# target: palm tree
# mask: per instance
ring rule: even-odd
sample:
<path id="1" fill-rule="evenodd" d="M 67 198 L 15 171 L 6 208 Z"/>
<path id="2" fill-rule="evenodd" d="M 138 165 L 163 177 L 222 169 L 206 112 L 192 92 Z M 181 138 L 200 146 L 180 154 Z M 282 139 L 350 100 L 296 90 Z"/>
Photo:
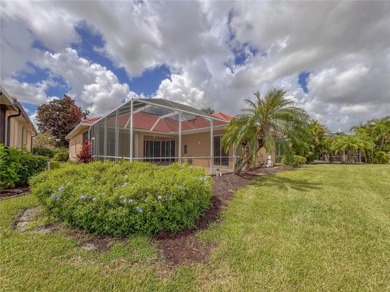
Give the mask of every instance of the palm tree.
<path id="1" fill-rule="evenodd" d="M 222 139 L 222 143 L 228 151 L 231 146 L 236 145 L 241 145 L 243 149 L 240 162 L 235 170 L 235 174 L 239 174 L 244 166 L 250 164 L 251 161 L 264 146 L 267 152 L 275 151 L 275 142 L 279 140 L 283 148 L 288 149 L 288 144 L 299 141 L 306 126 L 308 121 L 308 116 L 304 110 L 295 106 L 293 101 L 285 98 L 286 91 L 274 88 L 266 93 L 263 98 L 259 92 L 254 92 L 255 100 L 246 99 L 247 108 L 242 110 L 240 114 L 233 119 L 228 125 L 225 130 L 225 134 Z"/>
<path id="2" fill-rule="evenodd" d="M 215 111 L 213 108 L 209 107 L 205 108 L 202 108 L 201 111 L 202 111 L 209 114 L 213 114 Z"/>

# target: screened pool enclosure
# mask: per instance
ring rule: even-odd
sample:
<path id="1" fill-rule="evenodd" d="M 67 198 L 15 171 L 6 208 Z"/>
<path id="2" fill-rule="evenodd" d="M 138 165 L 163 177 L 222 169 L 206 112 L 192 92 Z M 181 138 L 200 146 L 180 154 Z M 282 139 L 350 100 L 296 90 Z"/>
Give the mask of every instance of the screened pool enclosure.
<path id="1" fill-rule="evenodd" d="M 224 132 L 224 128 L 229 122 L 225 115 L 220 113 L 211 115 L 192 107 L 175 102 L 162 99 L 133 99 L 119 107 L 92 125 L 89 132 L 94 160 L 112 160 L 117 161 L 122 159 L 132 161 L 147 161 L 162 164 L 166 164 L 174 162 L 190 164 L 207 168 L 210 173 L 231 171 L 234 167 L 236 157 L 232 148 L 227 154 L 221 146 L 221 137 Z"/>

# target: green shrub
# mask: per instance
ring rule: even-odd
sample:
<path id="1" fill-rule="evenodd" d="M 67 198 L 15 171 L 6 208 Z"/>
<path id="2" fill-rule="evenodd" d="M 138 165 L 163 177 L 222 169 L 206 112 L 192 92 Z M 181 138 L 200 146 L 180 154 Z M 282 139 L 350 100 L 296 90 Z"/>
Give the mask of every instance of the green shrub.
<path id="1" fill-rule="evenodd" d="M 49 158 L 53 158 L 55 154 L 55 151 L 53 149 L 42 147 L 34 147 L 32 151 L 32 153 L 36 155 L 45 156 Z"/>
<path id="2" fill-rule="evenodd" d="M 12 162 L 9 152 L 9 149 L 0 144 L 0 189 L 12 187 L 14 187 L 17 181 L 18 181 L 18 177 L 15 170 L 14 162 Z"/>
<path id="3" fill-rule="evenodd" d="M 376 164 L 385 164 L 389 163 L 390 159 L 390 158 L 389 154 L 383 151 L 376 151 L 373 158 L 373 163 Z"/>
<path id="4" fill-rule="evenodd" d="M 275 158 L 275 163 L 282 163 L 283 157 L 282 155 L 276 155 Z"/>
<path id="5" fill-rule="evenodd" d="M 299 167 L 305 164 L 306 162 L 306 158 L 302 156 L 294 155 L 287 155 L 282 159 L 282 163 L 287 166 L 298 167 Z"/>
<path id="6" fill-rule="evenodd" d="M 14 187 L 20 185 L 25 185 L 31 177 L 40 172 L 46 169 L 47 165 L 48 158 L 43 156 L 34 155 L 24 150 L 20 149 L 11 148 L 0 146 L 0 178 L 1 176 L 0 186 L 1 188 Z"/>
<path id="7" fill-rule="evenodd" d="M 162 230 L 171 231 L 177 231 L 183 228 L 192 226 L 209 204 L 211 196 L 212 180 L 204 169 L 183 165 L 173 164 L 166 167 L 160 167 L 152 164 L 139 162 L 121 162 L 117 164 L 108 162 L 94 162 L 87 164 L 67 165 L 62 168 L 40 174 L 31 180 L 32 192 L 46 208 L 49 214 L 74 226 L 88 231 L 92 233 L 120 236 L 136 232 L 152 234 Z"/>
<path id="8" fill-rule="evenodd" d="M 68 161 L 69 157 L 69 156 L 68 152 L 58 152 L 58 153 L 54 155 L 53 160 L 56 161 L 64 162 Z"/>

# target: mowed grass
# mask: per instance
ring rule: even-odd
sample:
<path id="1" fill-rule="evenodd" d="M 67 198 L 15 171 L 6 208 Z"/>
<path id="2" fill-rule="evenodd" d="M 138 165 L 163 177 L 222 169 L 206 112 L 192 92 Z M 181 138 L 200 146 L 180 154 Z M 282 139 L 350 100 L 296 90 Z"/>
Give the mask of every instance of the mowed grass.
<path id="1" fill-rule="evenodd" d="M 238 191 L 222 216 L 223 221 L 198 234 L 204 244 L 212 243 L 215 247 L 207 263 L 186 265 L 173 270 L 168 268 L 159 254 L 152 239 L 142 236 L 130 236 L 128 244 L 120 243 L 114 244 L 109 252 L 88 251 L 78 247 L 75 240 L 66 236 L 64 231 L 58 231 L 50 234 L 16 233 L 11 226 L 12 221 L 21 208 L 38 205 L 34 197 L 28 196 L 0 201 L 0 291 L 131 291 L 329 291 L 390 291 L 390 165 L 319 165 L 259 178 L 249 186 Z"/>

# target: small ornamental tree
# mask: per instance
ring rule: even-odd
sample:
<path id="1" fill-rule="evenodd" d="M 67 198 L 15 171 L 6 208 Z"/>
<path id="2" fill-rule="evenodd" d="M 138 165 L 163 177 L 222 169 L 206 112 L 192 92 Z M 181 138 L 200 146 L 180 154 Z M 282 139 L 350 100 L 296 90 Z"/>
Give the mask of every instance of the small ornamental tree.
<path id="1" fill-rule="evenodd" d="M 65 94 L 62 99 L 58 98 L 51 101 L 47 103 L 40 105 L 37 110 L 37 118 L 39 131 L 43 133 L 50 132 L 53 136 L 56 142 L 57 146 L 63 147 L 67 147 L 69 142 L 65 140 L 66 135 L 83 119 L 85 119 L 89 113 L 88 109 L 84 111 L 74 103 L 76 101 L 69 96 Z"/>
<path id="2" fill-rule="evenodd" d="M 78 162 L 83 163 L 87 163 L 92 161 L 93 159 L 91 153 L 91 145 L 88 140 L 84 140 L 81 151 L 77 154 L 77 156 Z"/>

